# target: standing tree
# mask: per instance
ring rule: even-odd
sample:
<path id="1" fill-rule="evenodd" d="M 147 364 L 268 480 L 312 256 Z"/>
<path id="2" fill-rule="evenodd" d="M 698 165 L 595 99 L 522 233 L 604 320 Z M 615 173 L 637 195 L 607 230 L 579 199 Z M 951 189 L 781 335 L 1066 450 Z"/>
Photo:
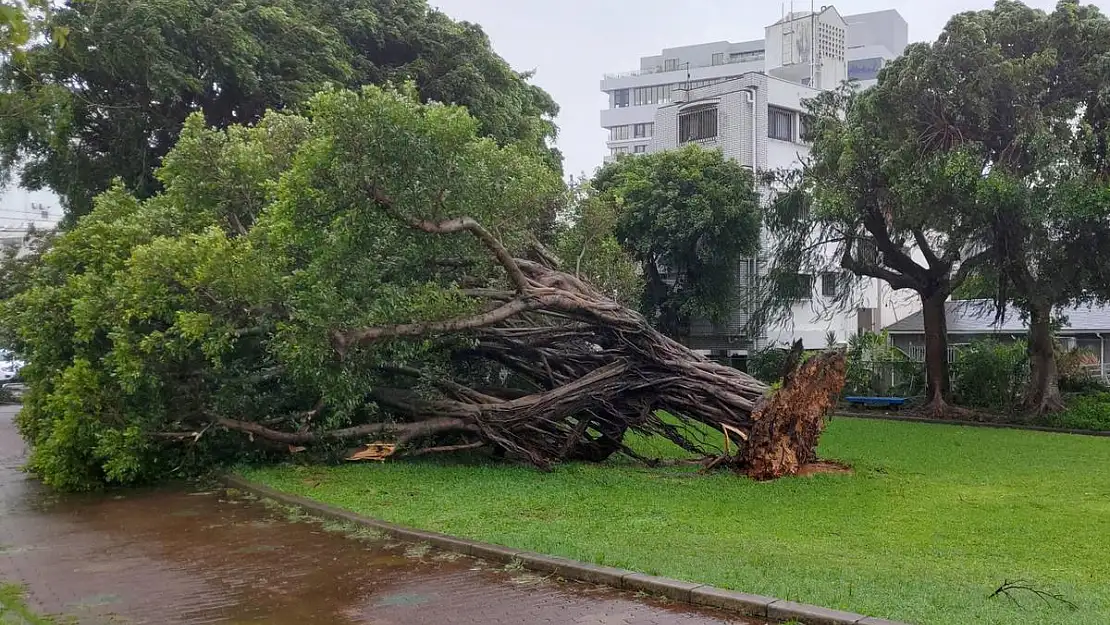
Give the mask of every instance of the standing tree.
<path id="1" fill-rule="evenodd" d="M 945 163 L 946 170 L 962 181 L 959 191 L 966 199 L 955 205 L 965 223 L 973 224 L 979 235 L 972 248 L 989 255 L 988 273 L 997 288 L 996 304 L 1000 315 L 1009 300 L 1029 315 L 1030 383 L 1025 402 L 1028 409 L 1038 413 L 1064 408 L 1057 381 L 1052 332 L 1053 309 L 1110 295 L 1103 254 L 1110 239 L 1110 207 L 1105 203 L 1108 174 L 1107 146 L 1110 139 L 1109 97 L 1105 86 L 1110 80 L 1110 22 L 1097 8 L 1066 0 L 1050 14 L 1011 0 L 999 0 L 993 9 L 954 16 L 935 45 L 912 47 L 885 77 L 880 96 L 883 106 L 899 110 L 904 143 L 923 159 Z"/>
<path id="2" fill-rule="evenodd" d="M 913 44 L 881 73 L 878 86 L 861 93 L 843 91 L 820 96 L 811 104 L 813 153 L 792 188 L 776 205 L 770 224 L 780 242 L 772 272 L 772 301 L 782 300 L 788 278 L 802 268 L 834 258 L 855 276 L 878 277 L 896 288 L 911 288 L 920 294 L 924 312 L 929 398 L 933 412 L 943 412 L 948 386 L 944 301 L 973 273 L 996 285 L 999 312 L 1007 300 L 1019 304 L 1030 317 L 1031 382 L 1026 405 L 1037 412 L 1062 407 L 1055 381 L 1051 317 L 1053 307 L 1106 294 L 1105 277 L 1092 251 L 1102 249 L 1108 226 L 1097 208 L 1105 175 L 1107 54 L 1110 50 L 1110 25 L 1097 9 L 1066 0 L 1050 15 L 1011 0 L 1000 0 L 992 10 L 955 15 L 935 43 Z"/>
<path id="3" fill-rule="evenodd" d="M 889 106 L 887 93 L 900 68 L 898 61 L 883 71 L 878 86 L 863 92 L 845 89 L 823 93 L 808 103 L 807 139 L 812 147 L 802 169 L 775 175 L 784 188 L 769 209 L 766 222 L 771 235 L 770 264 L 764 284 L 763 309 L 755 321 L 763 323 L 786 316 L 797 299 L 797 275 L 825 271 L 842 277 L 832 305 L 846 308 L 858 306 L 860 277 L 879 278 L 895 289 L 911 289 L 919 295 L 923 310 L 926 336 L 927 412 L 943 415 L 948 409 L 949 379 L 945 301 L 971 270 L 988 260 L 986 254 L 966 254 L 979 226 L 978 219 L 967 219 L 963 206 L 970 201 L 963 189 L 967 183 L 945 158 L 920 158 L 901 126 L 900 111 Z"/>
<path id="4" fill-rule="evenodd" d="M 31 189 L 50 188 L 59 194 L 71 220 L 90 211 L 95 196 L 118 177 L 141 197 L 150 197 L 160 186 L 154 172 L 175 141 L 186 117 L 199 110 L 214 127 L 256 122 L 267 110 L 301 106 L 313 93 L 332 86 L 353 86 L 414 80 L 423 99 L 467 105 L 479 121 L 482 133 L 501 142 L 528 140 L 557 171 L 561 158 L 549 144 L 555 133 L 553 118 L 558 108 L 548 94 L 527 82 L 527 75 L 516 73 L 491 50 L 488 39 L 477 25 L 456 22 L 419 0 L 380 2 L 373 0 L 251 0 L 229 3 L 212 0 L 121 0 L 112 2 L 68 2 L 48 14 L 41 28 L 64 36 L 65 46 L 33 38 L 0 66 L 0 157 L 4 173 L 19 173 L 21 185 Z"/>
<path id="5" fill-rule="evenodd" d="M 622 158 L 600 169 L 593 182 L 603 201 L 616 207 L 616 239 L 641 267 L 646 284 L 643 293 L 641 311 L 669 337 L 683 336 L 691 318 L 700 317 L 722 322 L 734 309 L 739 287 L 738 280 L 742 263 L 758 251 L 760 231 L 760 198 L 751 173 L 717 150 L 705 150 L 694 144 L 683 149 Z"/>

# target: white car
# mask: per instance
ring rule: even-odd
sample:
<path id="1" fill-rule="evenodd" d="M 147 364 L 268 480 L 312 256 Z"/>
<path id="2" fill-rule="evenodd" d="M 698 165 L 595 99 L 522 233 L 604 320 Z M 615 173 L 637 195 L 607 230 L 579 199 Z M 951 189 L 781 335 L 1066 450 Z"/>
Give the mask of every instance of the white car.
<path id="1" fill-rule="evenodd" d="M 0 383 L 9 381 L 17 377 L 20 370 L 24 365 L 23 361 L 14 359 L 12 353 L 0 350 Z"/>

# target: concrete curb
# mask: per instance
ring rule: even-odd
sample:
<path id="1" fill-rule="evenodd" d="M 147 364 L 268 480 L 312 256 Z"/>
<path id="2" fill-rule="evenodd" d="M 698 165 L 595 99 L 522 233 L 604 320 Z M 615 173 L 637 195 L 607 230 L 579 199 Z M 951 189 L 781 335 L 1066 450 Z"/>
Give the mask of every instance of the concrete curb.
<path id="1" fill-rule="evenodd" d="M 1110 437 L 1110 431 L 1054 428 L 1046 426 L 1039 426 L 1015 424 L 953 420 L 883 414 L 846 413 L 836 412 L 831 416 L 835 418 L 866 419 L 946 425 L 1018 430 L 1099 437 Z"/>
<path id="2" fill-rule="evenodd" d="M 407 542 L 424 542 L 437 548 L 499 563 L 519 562 L 524 568 L 568 579 L 658 595 L 680 602 L 720 609 L 740 614 L 783 621 L 796 620 L 806 625 L 908 625 L 866 616 L 667 578 L 648 575 L 629 570 L 591 564 L 564 558 L 536 553 L 414 529 L 367 517 L 317 501 L 279 491 L 234 475 L 225 475 L 224 482 L 230 487 L 307 510 L 315 516 L 368 527 Z"/>

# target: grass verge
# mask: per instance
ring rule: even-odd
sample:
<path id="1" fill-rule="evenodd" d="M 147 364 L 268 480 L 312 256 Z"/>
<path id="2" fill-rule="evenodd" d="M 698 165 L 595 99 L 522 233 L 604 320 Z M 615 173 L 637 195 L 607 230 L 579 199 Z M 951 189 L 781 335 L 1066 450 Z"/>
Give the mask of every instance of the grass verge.
<path id="1" fill-rule="evenodd" d="M 989 625 L 1110 623 L 1110 439 L 1030 432 L 863 420 L 834 420 L 822 442 L 821 456 L 852 464 L 855 475 L 824 475 L 759 483 L 725 474 L 699 476 L 684 468 L 650 469 L 613 462 L 607 466 L 572 464 L 546 474 L 524 467 L 446 458 L 328 468 L 287 466 L 241 470 L 246 478 L 396 523 L 572 558 L 925 625 L 972 623 Z M 989 598 L 1000 585 L 1019 580 L 1076 606 L 1020 589 Z"/>
<path id="2" fill-rule="evenodd" d="M 7 625 L 59 625 L 58 620 L 37 614 L 28 607 L 24 599 L 24 590 L 20 585 L 9 583 L 0 583 L 0 624 Z"/>

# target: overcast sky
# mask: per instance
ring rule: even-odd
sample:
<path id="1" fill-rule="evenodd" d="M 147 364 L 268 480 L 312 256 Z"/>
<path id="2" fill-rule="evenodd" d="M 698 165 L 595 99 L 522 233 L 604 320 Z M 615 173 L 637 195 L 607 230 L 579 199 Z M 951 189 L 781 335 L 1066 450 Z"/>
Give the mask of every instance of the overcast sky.
<path id="1" fill-rule="evenodd" d="M 608 104 L 599 86 L 602 75 L 639 68 L 639 57 L 659 54 L 662 48 L 716 41 L 746 41 L 764 38 L 764 27 L 781 18 L 782 4 L 773 0 L 429 0 L 454 18 L 480 23 L 492 39 L 494 49 L 518 70 L 538 70 L 534 81 L 551 93 L 561 108 L 559 146 L 566 157 L 565 166 L 567 174 L 591 173 L 603 160 L 606 136 L 599 124 L 600 110 Z M 832 4 L 843 15 L 895 8 L 909 24 L 910 41 L 934 40 L 949 17 L 955 13 L 992 7 L 994 0 L 818 0 L 817 6 Z M 1056 0 L 1026 0 L 1026 4 L 1051 11 Z M 1087 0 L 1108 13 L 1110 0 Z M 796 0 L 795 10 L 809 10 L 809 2 Z"/>

